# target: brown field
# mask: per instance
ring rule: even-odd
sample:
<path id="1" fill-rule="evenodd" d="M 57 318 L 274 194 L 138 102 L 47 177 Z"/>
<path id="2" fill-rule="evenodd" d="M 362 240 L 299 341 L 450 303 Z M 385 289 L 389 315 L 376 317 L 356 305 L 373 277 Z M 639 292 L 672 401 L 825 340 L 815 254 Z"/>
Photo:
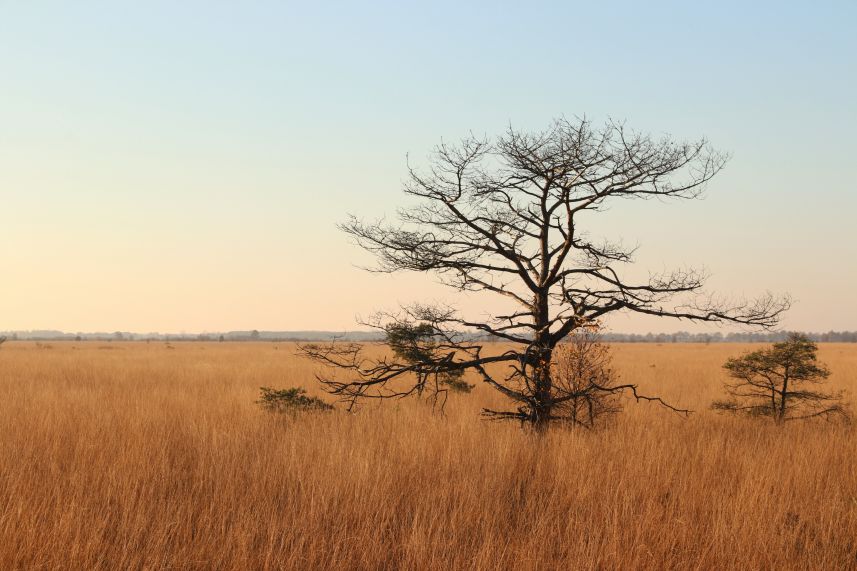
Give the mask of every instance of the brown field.
<path id="1" fill-rule="evenodd" d="M 853 429 L 825 424 L 793 424 L 780 429 L 764 423 L 721 417 L 704 409 L 719 393 L 722 361 L 747 347 L 732 345 L 618 345 L 615 362 L 624 380 L 700 411 L 687 420 L 650 404 L 629 405 L 615 427 L 597 433 L 555 431 L 541 439 L 512 426 L 479 420 L 479 407 L 501 401 L 489 388 L 478 387 L 471 396 L 451 396 L 443 418 L 421 402 L 393 402 L 355 414 L 319 414 L 292 420 L 262 412 L 254 403 L 260 385 L 314 387 L 314 366 L 296 357 L 290 344 L 186 344 L 52 343 L 48 345 L 9 342 L 0 351 L 0 569 L 813 569 L 857 569 L 857 440 Z M 857 392 L 857 345 L 828 345 L 819 350 L 833 371 L 832 384 Z"/>

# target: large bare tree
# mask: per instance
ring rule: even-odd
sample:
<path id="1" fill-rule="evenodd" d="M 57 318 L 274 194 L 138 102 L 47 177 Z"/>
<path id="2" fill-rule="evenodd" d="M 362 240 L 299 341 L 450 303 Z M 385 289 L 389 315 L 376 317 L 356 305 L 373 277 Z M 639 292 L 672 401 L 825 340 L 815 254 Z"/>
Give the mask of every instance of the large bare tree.
<path id="1" fill-rule="evenodd" d="M 418 362 L 371 356 L 359 344 L 304 345 L 303 353 L 344 372 L 320 377 L 328 390 L 353 406 L 359 399 L 400 397 L 422 392 L 426 380 L 452 371 L 474 370 L 484 383 L 508 397 L 516 407 L 512 410 L 485 410 L 489 417 L 516 419 L 542 427 L 563 417 L 561 401 L 572 397 L 557 389 L 550 373 L 553 350 L 573 331 L 613 313 L 624 312 L 708 322 L 730 322 L 765 328 L 774 327 L 789 301 L 768 294 L 756 300 L 731 302 L 703 293 L 705 274 L 694 269 L 652 274 L 641 283 L 626 277 L 635 249 L 591 236 L 583 227 L 613 202 L 638 199 L 695 199 L 727 160 L 704 140 L 688 143 L 641 134 L 612 121 L 598 128 L 586 119 L 558 119 L 544 132 L 530 133 L 510 128 L 496 140 L 470 137 L 455 145 L 439 144 L 426 171 L 410 167 L 404 190 L 417 204 L 399 210 L 397 222 L 350 220 L 341 226 L 361 246 L 377 256 L 379 272 L 431 272 L 456 290 L 488 293 L 508 299 L 516 309 L 484 319 L 468 319 L 449 307 L 414 305 L 394 314 L 379 314 L 370 323 L 383 329 L 394 323 L 431 329 L 435 338 L 430 357 Z M 506 348 L 489 354 L 474 332 L 509 343 Z"/>

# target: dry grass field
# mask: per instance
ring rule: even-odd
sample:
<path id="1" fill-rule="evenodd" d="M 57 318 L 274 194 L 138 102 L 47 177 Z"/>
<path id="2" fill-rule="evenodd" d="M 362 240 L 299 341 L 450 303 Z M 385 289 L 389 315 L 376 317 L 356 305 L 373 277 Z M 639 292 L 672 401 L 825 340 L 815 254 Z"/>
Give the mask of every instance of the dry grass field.
<path id="1" fill-rule="evenodd" d="M 314 366 L 296 357 L 290 344 L 175 344 L 171 350 L 162 343 L 7 343 L 0 351 L 0 569 L 720 569 L 857 569 L 857 440 L 854 429 L 823 424 L 792 424 L 780 429 L 765 423 L 722 417 L 704 409 L 719 393 L 723 360 L 747 348 L 735 345 L 616 345 L 615 363 L 623 379 L 699 411 L 687 420 L 650 404 L 630 404 L 614 427 L 600 432 L 556 431 L 540 439 L 515 427 L 479 420 L 479 407 L 500 402 L 490 389 L 478 386 L 472 395 L 451 396 L 443 418 L 420 402 L 391 402 L 354 414 L 318 414 L 291 420 L 261 411 L 254 403 L 260 386 L 307 386 L 315 394 Z M 820 357 L 832 367 L 832 384 L 857 392 L 857 345 L 820 345 Z"/>

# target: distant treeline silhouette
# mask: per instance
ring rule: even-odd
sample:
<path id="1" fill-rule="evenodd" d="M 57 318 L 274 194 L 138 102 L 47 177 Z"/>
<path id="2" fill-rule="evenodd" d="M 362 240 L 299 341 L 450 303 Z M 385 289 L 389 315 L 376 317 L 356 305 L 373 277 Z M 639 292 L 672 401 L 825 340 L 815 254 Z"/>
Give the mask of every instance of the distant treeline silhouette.
<path id="1" fill-rule="evenodd" d="M 785 341 L 791 333 L 799 333 L 806 336 L 810 341 L 819 342 L 853 343 L 857 342 L 857 331 L 832 331 L 821 333 L 809 333 L 793 331 L 760 332 L 698 333 L 683 332 L 651 334 L 604 333 L 603 338 L 606 342 L 621 343 L 723 343 L 769 343 Z"/>
<path id="2" fill-rule="evenodd" d="M 207 333 L 183 333 L 173 334 L 120 332 L 72 333 L 48 330 L 32 331 L 0 331 L 0 337 L 6 336 L 9 341 L 21 340 L 38 341 L 132 341 L 191 342 L 195 341 L 212 342 L 252 342 L 256 341 L 275 342 L 330 341 L 335 339 L 357 342 L 383 341 L 383 333 L 372 331 L 335 332 L 325 331 L 238 331 Z M 857 331 L 835 331 L 812 333 L 793 331 L 759 332 L 734 332 L 694 333 L 681 331 L 673 333 L 604 333 L 602 337 L 605 342 L 616 343 L 772 343 L 786 340 L 791 333 L 800 333 L 813 342 L 857 343 Z M 474 335 L 474 339 L 485 338 Z"/>

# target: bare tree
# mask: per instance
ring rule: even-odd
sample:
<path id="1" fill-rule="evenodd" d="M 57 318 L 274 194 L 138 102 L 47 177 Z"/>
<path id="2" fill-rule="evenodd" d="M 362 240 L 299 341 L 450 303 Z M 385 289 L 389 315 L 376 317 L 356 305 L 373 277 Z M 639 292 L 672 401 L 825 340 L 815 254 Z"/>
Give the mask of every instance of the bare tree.
<path id="1" fill-rule="evenodd" d="M 731 302 L 701 293 L 706 275 L 690 269 L 654 274 L 638 283 L 625 274 L 636 249 L 590 236 L 582 226 L 615 201 L 635 199 L 691 199 L 699 197 L 706 183 L 723 168 L 726 157 L 712 150 L 705 140 L 689 143 L 637 133 L 614 121 L 597 129 L 586 119 L 557 120 L 544 132 L 529 133 L 511 129 L 495 140 L 468 137 L 457 145 L 440 144 L 426 172 L 411 168 L 404 190 L 418 204 L 398 211 L 398 222 L 350 220 L 341 227 L 361 246 L 377 256 L 379 272 L 417 271 L 434 273 L 446 284 L 458 290 L 494 294 L 511 302 L 515 309 L 486 318 L 474 319 L 462 316 L 451 307 L 415 305 L 396 314 L 378 315 L 371 323 L 382 329 L 392 323 L 429 328 L 437 340 L 436 350 L 428 360 L 414 363 L 384 357 L 372 358 L 357 344 L 306 345 L 301 351 L 318 361 L 344 370 L 349 378 L 321 377 L 328 390 L 353 405 L 358 399 L 399 397 L 416 393 L 420 373 L 472 370 L 487 384 L 516 403 L 516 410 L 484 410 L 489 417 L 521 420 L 542 427 L 561 416 L 551 365 L 554 348 L 573 331 L 610 313 L 626 312 L 707 322 L 732 322 L 765 328 L 775 325 L 790 302 L 768 294 L 758 300 Z M 474 333 L 511 344 L 497 354 L 489 354 Z"/>
<path id="2" fill-rule="evenodd" d="M 724 366 L 732 379 L 724 384 L 730 399 L 716 402 L 711 406 L 716 410 L 770 418 L 777 423 L 793 420 L 823 417 L 847 419 L 849 415 L 842 399 L 843 392 L 827 393 L 816 388 L 828 378 L 830 373 L 826 366 L 817 361 L 817 345 L 801 334 L 793 334 L 785 341 L 776 343 L 770 348 L 749 352 L 738 358 L 730 358 Z"/>
<path id="3" fill-rule="evenodd" d="M 0 336 L 0 346 L 7 341 L 7 337 L 3 336 Z"/>

